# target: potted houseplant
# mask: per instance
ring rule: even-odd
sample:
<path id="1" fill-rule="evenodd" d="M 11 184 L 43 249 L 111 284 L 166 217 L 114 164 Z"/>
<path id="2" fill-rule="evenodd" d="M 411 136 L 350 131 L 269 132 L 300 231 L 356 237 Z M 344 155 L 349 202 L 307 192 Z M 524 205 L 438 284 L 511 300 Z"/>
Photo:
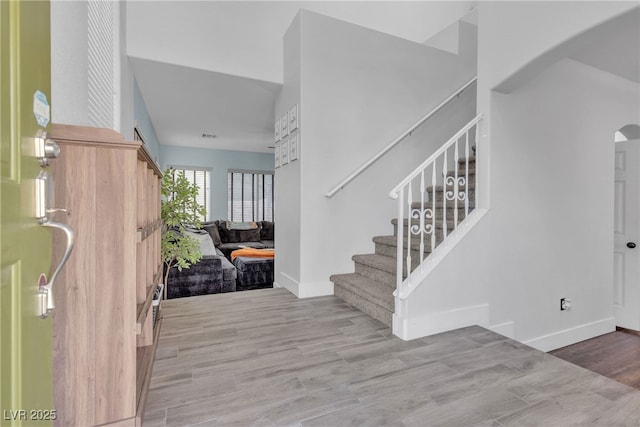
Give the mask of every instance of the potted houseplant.
<path id="1" fill-rule="evenodd" d="M 196 198 L 198 194 L 198 186 L 188 181 L 182 171 L 177 171 L 171 167 L 164 171 L 161 187 L 161 216 L 163 223 L 163 227 L 161 239 L 161 252 L 165 270 L 164 272 L 165 294 L 168 283 L 169 273 L 174 266 L 180 271 L 199 261 L 202 257 L 198 241 L 184 233 L 186 225 L 196 228 L 200 228 L 201 224 L 200 218 L 204 215 L 204 208 L 197 203 Z"/>

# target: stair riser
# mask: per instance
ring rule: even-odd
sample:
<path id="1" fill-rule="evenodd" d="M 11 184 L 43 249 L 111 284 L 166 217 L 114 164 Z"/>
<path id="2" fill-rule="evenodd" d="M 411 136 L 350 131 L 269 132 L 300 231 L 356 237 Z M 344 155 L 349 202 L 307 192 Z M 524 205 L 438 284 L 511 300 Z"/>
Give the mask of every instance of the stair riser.
<path id="1" fill-rule="evenodd" d="M 338 285 L 334 286 L 334 292 L 335 296 L 341 299 L 350 305 L 358 309 L 372 317 L 391 327 L 392 323 L 392 317 L 393 313 L 361 297 Z"/>
<path id="2" fill-rule="evenodd" d="M 391 273 L 381 270 L 362 264 L 358 262 L 355 262 L 355 272 L 376 281 L 387 284 L 391 286 L 395 286 L 396 281 L 396 277 L 395 273 Z"/>
<path id="3" fill-rule="evenodd" d="M 351 283 L 342 281 L 338 279 L 339 280 L 334 281 L 334 287 L 340 287 L 389 311 L 393 311 L 394 307 L 394 299 L 393 294 L 395 287 L 388 286 L 383 291 L 378 287 L 374 293 L 370 287 L 362 288 Z"/>
<path id="4" fill-rule="evenodd" d="M 379 243 L 375 243 L 375 253 L 377 254 L 394 258 L 396 257 L 396 246 L 393 246 Z M 424 243 L 425 247 L 425 251 L 423 257 L 428 257 L 431 246 L 431 241 L 426 239 Z M 419 259 L 420 255 L 420 250 L 411 250 L 412 259 Z M 403 251 L 403 258 L 405 258 L 407 254 L 406 247 Z"/>

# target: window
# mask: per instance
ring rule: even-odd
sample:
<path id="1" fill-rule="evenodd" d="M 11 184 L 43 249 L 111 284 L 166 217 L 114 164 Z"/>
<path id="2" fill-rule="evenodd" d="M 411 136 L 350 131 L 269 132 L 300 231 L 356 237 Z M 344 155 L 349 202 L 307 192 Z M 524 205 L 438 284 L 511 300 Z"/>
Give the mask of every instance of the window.
<path id="1" fill-rule="evenodd" d="M 210 193 L 210 170 L 201 168 L 199 169 L 195 168 L 173 167 L 176 173 L 183 172 L 185 177 L 189 182 L 198 186 L 198 194 L 196 198 L 196 202 L 205 209 L 205 215 L 200 217 L 200 221 L 209 221 L 210 217 L 210 209 L 209 205 Z"/>
<path id="2" fill-rule="evenodd" d="M 273 173 L 269 172 L 247 171 L 228 171 L 228 219 L 231 221 L 273 221 L 274 209 L 273 203 L 274 197 L 274 178 Z"/>

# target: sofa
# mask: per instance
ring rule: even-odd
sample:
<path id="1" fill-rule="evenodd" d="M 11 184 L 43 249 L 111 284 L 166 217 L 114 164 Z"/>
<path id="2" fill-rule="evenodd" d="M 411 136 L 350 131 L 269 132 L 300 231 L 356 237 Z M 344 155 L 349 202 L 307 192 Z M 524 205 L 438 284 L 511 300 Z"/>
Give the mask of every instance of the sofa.
<path id="1" fill-rule="evenodd" d="M 268 264 L 248 260 L 244 264 L 241 259 L 236 260 L 235 264 L 231 262 L 231 251 L 245 247 L 249 247 L 261 249 L 274 247 L 274 222 L 263 221 L 250 224 L 244 223 L 233 223 L 230 228 L 228 221 L 220 221 L 204 222 L 201 229 L 186 228 L 184 232 L 197 240 L 203 257 L 199 262 L 181 271 L 174 267 L 170 272 L 167 287 L 167 299 L 177 298 L 260 288 L 273 285 L 273 260 Z M 233 228 L 236 224 L 239 228 L 252 226 L 253 228 L 241 229 Z"/>
<path id="2" fill-rule="evenodd" d="M 228 221 L 219 220 L 202 224 L 202 228 L 209 233 L 216 248 L 220 250 L 227 259 L 231 260 L 230 254 L 235 250 L 245 247 L 249 247 L 261 249 L 270 248 L 274 248 L 274 222 L 265 221 L 255 222 L 256 228 L 244 229 L 238 229 L 230 228 Z M 249 223 L 239 223 L 243 225 Z"/>

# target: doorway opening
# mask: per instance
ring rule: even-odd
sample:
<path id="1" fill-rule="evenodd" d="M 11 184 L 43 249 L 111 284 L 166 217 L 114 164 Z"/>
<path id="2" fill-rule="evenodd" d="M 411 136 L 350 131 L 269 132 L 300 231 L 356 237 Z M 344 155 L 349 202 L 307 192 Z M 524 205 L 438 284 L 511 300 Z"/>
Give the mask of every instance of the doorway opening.
<path id="1" fill-rule="evenodd" d="M 640 126 L 635 123 L 621 127 L 615 134 L 614 179 L 614 210 L 613 297 L 615 321 L 617 326 L 633 330 L 640 331 L 640 158 Z"/>

